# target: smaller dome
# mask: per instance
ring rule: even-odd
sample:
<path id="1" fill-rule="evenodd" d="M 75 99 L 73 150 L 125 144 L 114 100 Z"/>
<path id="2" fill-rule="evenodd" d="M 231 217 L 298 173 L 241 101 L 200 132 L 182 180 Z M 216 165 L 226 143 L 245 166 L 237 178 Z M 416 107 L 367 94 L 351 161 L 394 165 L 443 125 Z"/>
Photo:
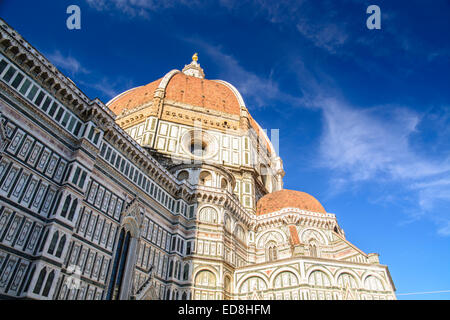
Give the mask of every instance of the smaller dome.
<path id="1" fill-rule="evenodd" d="M 297 208 L 303 210 L 314 212 L 323 213 L 325 214 L 326 212 L 324 208 L 319 201 L 312 196 L 304 192 L 297 191 L 284 189 L 266 195 L 260 199 L 257 203 L 256 215 L 261 215 L 270 213 L 278 211 L 284 208 Z"/>

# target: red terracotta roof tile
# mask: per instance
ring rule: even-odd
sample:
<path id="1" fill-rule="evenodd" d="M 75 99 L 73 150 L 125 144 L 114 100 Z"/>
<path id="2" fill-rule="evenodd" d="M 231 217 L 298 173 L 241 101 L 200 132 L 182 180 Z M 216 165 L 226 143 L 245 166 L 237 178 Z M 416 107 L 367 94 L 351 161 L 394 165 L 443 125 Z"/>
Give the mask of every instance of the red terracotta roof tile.
<path id="1" fill-rule="evenodd" d="M 133 109 L 140 106 L 153 100 L 155 90 L 157 89 L 162 79 L 160 79 L 143 86 L 139 87 L 131 90 L 116 98 L 108 107 L 117 115 L 121 113 L 123 109 Z"/>
<path id="2" fill-rule="evenodd" d="M 261 215 L 278 211 L 284 208 L 291 208 L 289 207 L 298 208 L 303 210 L 321 213 L 326 213 L 324 208 L 317 199 L 310 195 L 306 193 L 298 191 L 284 189 L 266 195 L 257 202 L 257 206 L 256 215 Z"/>
<path id="3" fill-rule="evenodd" d="M 197 78 L 192 76 L 188 76 L 182 73 L 176 73 L 170 80 L 166 88 L 165 97 L 167 99 L 191 105 L 235 115 L 240 115 L 240 106 L 238 100 L 232 91 L 226 85 L 210 80 Z M 124 108 L 131 109 L 138 107 L 153 100 L 154 94 L 162 79 L 160 79 L 147 85 L 133 89 L 114 100 L 108 107 L 115 113 L 120 114 Z"/>
<path id="4" fill-rule="evenodd" d="M 220 83 L 210 80 L 197 78 L 192 76 L 188 76 L 182 73 L 178 73 L 173 76 L 168 85 L 166 91 L 166 98 L 172 100 L 195 106 L 199 106 L 208 109 L 227 113 L 229 114 L 240 115 L 240 105 L 234 93 L 226 86 Z"/>

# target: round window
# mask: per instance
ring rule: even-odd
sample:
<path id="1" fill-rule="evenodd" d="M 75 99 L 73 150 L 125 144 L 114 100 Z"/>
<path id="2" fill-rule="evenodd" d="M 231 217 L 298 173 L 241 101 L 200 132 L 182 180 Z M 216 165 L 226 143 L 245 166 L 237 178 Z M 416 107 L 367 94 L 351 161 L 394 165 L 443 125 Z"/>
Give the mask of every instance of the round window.
<path id="1" fill-rule="evenodd" d="M 182 148 L 186 153 L 191 155 L 195 158 L 201 159 L 205 159 L 214 157 L 218 150 L 218 145 L 216 139 L 211 135 L 206 132 L 199 130 L 192 130 L 187 132 L 182 136 L 181 140 L 181 144 Z"/>
<path id="2" fill-rule="evenodd" d="M 206 155 L 207 151 L 207 143 L 206 145 L 205 141 L 197 140 L 193 140 L 191 141 L 190 150 L 191 154 L 192 154 L 199 157 L 203 157 Z"/>

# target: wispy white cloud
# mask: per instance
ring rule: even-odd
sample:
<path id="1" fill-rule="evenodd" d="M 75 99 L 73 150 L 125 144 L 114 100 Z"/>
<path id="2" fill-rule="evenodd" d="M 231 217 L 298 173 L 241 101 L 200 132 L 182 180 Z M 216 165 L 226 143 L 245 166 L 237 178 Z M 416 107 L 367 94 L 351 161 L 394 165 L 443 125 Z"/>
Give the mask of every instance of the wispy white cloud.
<path id="1" fill-rule="evenodd" d="M 68 75 L 75 82 L 85 88 L 89 88 L 93 89 L 108 100 L 114 97 L 120 93 L 133 87 L 133 84 L 131 80 L 121 77 L 117 77 L 113 80 L 99 74 L 95 71 L 91 72 L 89 68 L 85 66 L 76 58 L 69 54 L 67 56 L 57 50 L 52 53 L 46 55 L 48 59 L 64 73 Z"/>
<path id="2" fill-rule="evenodd" d="M 450 48 L 445 48 L 443 49 L 439 49 L 429 53 L 428 56 L 427 60 L 431 62 L 432 61 L 439 59 L 443 59 L 450 60 Z"/>
<path id="3" fill-rule="evenodd" d="M 449 161 L 434 162 L 421 156 L 411 149 L 409 140 L 421 120 L 421 116 L 406 108 L 391 106 L 384 106 L 379 108 L 365 109 L 356 109 L 336 100 L 328 99 L 321 102 L 325 125 L 325 130 L 321 144 L 321 152 L 323 156 L 323 162 L 331 168 L 343 171 L 353 180 L 367 180 L 381 175 L 394 179 L 417 179 L 424 178 L 450 171 Z"/>
<path id="4" fill-rule="evenodd" d="M 443 236 L 450 236 L 450 221 L 446 221 L 448 222 L 444 222 L 442 226 L 438 229 L 438 234 L 439 234 Z"/>
<path id="5" fill-rule="evenodd" d="M 86 0 L 89 6 L 98 11 L 107 12 L 119 12 L 123 15 L 124 14 L 132 18 L 138 17 L 148 19 L 151 13 L 171 8 L 180 5 L 188 7 L 192 7 L 200 4 L 203 1 L 197 0 L 167 0 L 163 1 L 153 0 Z"/>
<path id="6" fill-rule="evenodd" d="M 58 50 L 56 50 L 56 51 L 45 56 L 55 65 L 59 68 L 73 76 L 77 74 L 87 74 L 90 72 L 85 68 L 84 68 L 80 62 L 75 58 L 70 55 L 64 55 Z"/>
<path id="7" fill-rule="evenodd" d="M 450 214 L 445 211 L 439 211 L 435 209 L 450 206 L 450 160 L 445 156 L 439 159 L 427 157 L 425 152 L 418 146 L 413 146 L 411 142 L 412 135 L 420 134 L 418 127 L 423 120 L 423 116 L 404 107 L 392 106 L 383 106 L 378 108 L 362 109 L 347 105 L 346 103 L 335 99 L 318 99 L 317 104 L 321 106 L 325 126 L 320 145 L 320 166 L 327 168 L 334 174 L 333 179 L 339 182 L 338 189 L 332 191 L 336 193 L 348 189 L 348 186 L 363 183 L 378 184 L 388 187 L 399 188 L 397 194 L 389 193 L 390 203 L 395 199 L 403 201 L 406 192 L 412 200 L 411 207 L 407 210 L 410 218 L 416 219 L 426 215 L 440 225 L 450 223 Z M 448 227 L 438 229 L 440 235 L 447 235 Z"/>
<path id="8" fill-rule="evenodd" d="M 311 24 L 309 20 L 301 19 L 296 26 L 298 31 L 305 37 L 314 43 L 314 45 L 327 51 L 330 53 L 336 53 L 338 49 L 346 43 L 349 37 L 347 33 L 339 26 L 335 24 L 331 23 L 317 24 Z"/>
<path id="9" fill-rule="evenodd" d="M 118 77 L 113 80 L 107 77 L 103 76 L 97 79 L 81 80 L 78 82 L 82 85 L 93 89 L 100 93 L 103 97 L 104 102 L 106 102 L 117 96 L 119 94 L 131 88 L 135 87 L 133 83 L 130 79 L 126 79 L 122 77 Z"/>
<path id="10" fill-rule="evenodd" d="M 324 50 L 331 54 L 335 54 L 341 52 L 343 47 L 350 39 L 350 26 L 343 22 L 342 13 L 339 14 L 339 4 L 331 1 L 321 2 L 314 2 L 301 0 L 297 1 L 250 0 L 249 2 L 256 8 L 254 12 L 255 16 L 262 16 L 269 22 L 282 28 L 296 28 L 300 35 L 309 41 L 315 46 Z M 234 7 L 229 3 L 234 2 L 236 8 L 241 1 L 226 0 L 228 7 Z"/>

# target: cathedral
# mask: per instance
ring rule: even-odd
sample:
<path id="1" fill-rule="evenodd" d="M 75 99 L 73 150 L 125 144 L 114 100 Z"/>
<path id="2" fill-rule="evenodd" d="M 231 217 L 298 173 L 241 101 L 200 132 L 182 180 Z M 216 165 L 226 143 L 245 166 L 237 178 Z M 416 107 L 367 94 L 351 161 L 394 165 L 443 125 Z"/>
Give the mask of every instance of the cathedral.
<path id="1" fill-rule="evenodd" d="M 175 69 L 148 84 L 126 91 L 105 104 L 98 99 L 91 100 L 67 77 L 4 21 L 0 22 L 0 299 L 73 300 L 395 300 L 395 288 L 387 266 L 380 264 L 378 254 L 364 252 L 348 241 L 334 214 L 328 212 L 316 198 L 304 192 L 283 189 L 283 163 L 265 132 L 251 115 L 239 91 L 231 84 L 221 80 L 207 80 L 196 55 L 181 71 Z"/>

